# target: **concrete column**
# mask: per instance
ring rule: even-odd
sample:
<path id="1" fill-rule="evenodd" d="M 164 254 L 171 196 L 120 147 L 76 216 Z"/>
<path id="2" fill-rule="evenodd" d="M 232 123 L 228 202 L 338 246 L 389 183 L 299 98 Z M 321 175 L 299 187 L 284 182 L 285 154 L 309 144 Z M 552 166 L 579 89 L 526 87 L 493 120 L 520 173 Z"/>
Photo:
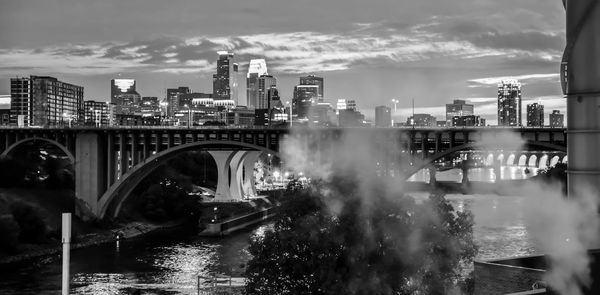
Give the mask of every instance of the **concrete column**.
<path id="1" fill-rule="evenodd" d="M 129 157 L 126 146 L 127 146 L 126 134 L 124 133 L 120 133 L 119 136 L 120 136 L 119 140 L 119 147 L 120 159 L 119 163 L 120 167 L 120 173 L 121 177 L 127 173 L 129 167 L 128 165 Z"/>
<path id="2" fill-rule="evenodd" d="M 229 176 L 230 164 L 233 157 L 235 153 L 234 151 L 207 151 L 211 155 L 215 161 L 217 167 L 218 175 L 217 187 L 214 200 L 215 202 L 226 201 L 231 201 L 232 199 L 229 183 Z"/>
<path id="3" fill-rule="evenodd" d="M 106 157 L 108 162 L 107 163 L 107 182 L 106 189 L 107 189 L 115 182 L 116 166 L 116 158 L 114 146 L 114 134 L 110 133 L 108 133 L 107 138 L 107 150 Z"/>
<path id="4" fill-rule="evenodd" d="M 439 153 L 441 150 L 441 148 L 442 134 L 438 132 L 435 135 L 435 153 Z"/>
<path id="5" fill-rule="evenodd" d="M 98 133 L 79 133 L 76 138 L 76 157 L 77 161 L 75 162 L 76 198 L 83 202 L 78 202 L 78 206 L 76 206 L 76 214 L 85 219 L 92 217 L 98 216 L 99 211 L 98 204 L 99 199 L 105 191 L 107 186 L 106 181 L 106 174 L 105 167 L 107 151 L 106 150 L 107 146 Z"/>
<path id="6" fill-rule="evenodd" d="M 161 149 L 162 141 L 162 135 L 161 133 L 157 133 L 152 135 L 156 138 L 155 145 L 155 150 L 154 148 L 155 153 L 159 153 Z"/>
<path id="7" fill-rule="evenodd" d="M 169 149 L 174 146 L 174 134 L 170 132 L 168 132 L 167 135 L 168 140 L 167 141 L 167 148 Z"/>
<path id="8" fill-rule="evenodd" d="M 246 155 L 243 160 L 243 186 L 242 186 L 244 194 L 251 196 L 257 196 L 255 185 L 254 174 L 254 165 L 259 157 L 263 153 L 260 151 L 249 151 Z"/>
<path id="9" fill-rule="evenodd" d="M 242 172 L 243 168 L 243 159 L 247 152 L 245 151 L 238 151 L 233 153 L 234 154 L 231 160 L 230 165 L 231 176 L 229 185 L 230 189 L 231 197 L 235 200 L 243 200 L 243 188 L 242 190 L 243 178 Z"/>
<path id="10" fill-rule="evenodd" d="M 138 164 L 138 159 L 139 161 L 138 154 L 138 135 L 134 132 L 132 132 L 131 135 L 132 140 L 131 141 L 131 153 L 132 163 L 132 167 Z"/>
<path id="11" fill-rule="evenodd" d="M 150 152 L 151 138 L 151 134 L 147 133 L 144 134 L 143 146 L 143 150 L 142 161 L 146 161 L 147 158 L 151 156 Z"/>
<path id="12" fill-rule="evenodd" d="M 455 132 L 451 131 L 449 133 L 449 148 L 452 149 L 455 145 Z"/>
<path id="13" fill-rule="evenodd" d="M 422 132 L 421 135 L 421 154 L 423 159 L 426 159 L 427 157 L 428 150 L 427 147 L 428 136 L 428 132 Z"/>

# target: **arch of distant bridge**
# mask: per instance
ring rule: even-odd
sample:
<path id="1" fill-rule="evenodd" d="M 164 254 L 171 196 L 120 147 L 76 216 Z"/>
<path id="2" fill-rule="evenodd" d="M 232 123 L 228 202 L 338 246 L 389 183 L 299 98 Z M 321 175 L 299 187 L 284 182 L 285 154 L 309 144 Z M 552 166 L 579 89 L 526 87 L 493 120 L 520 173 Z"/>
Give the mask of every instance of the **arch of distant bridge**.
<path id="1" fill-rule="evenodd" d="M 184 152 L 196 150 L 221 151 L 230 151 L 234 154 L 227 156 L 226 165 L 228 165 L 237 152 L 255 151 L 267 153 L 279 157 L 279 152 L 256 145 L 252 144 L 234 141 L 203 141 L 201 142 L 195 142 L 177 146 L 162 151 L 151 156 L 134 166 L 108 189 L 101 197 L 99 201 L 99 219 L 106 216 L 113 217 L 118 216 L 121 206 L 138 184 L 153 171 L 170 159 Z M 237 175 L 241 169 L 235 167 L 231 172 L 231 181 L 240 181 Z M 230 179 L 218 179 L 218 182 L 224 181 L 229 182 Z M 238 159 L 237 164 L 238 166 L 241 159 Z M 223 176 L 221 172 L 219 178 Z"/>
<path id="2" fill-rule="evenodd" d="M 481 144 L 474 142 L 463 144 L 444 151 L 430 155 L 425 159 L 421 162 L 416 165 L 411 169 L 405 173 L 405 177 L 408 178 L 422 169 L 429 167 L 436 161 L 453 154 L 457 152 L 476 149 L 481 148 Z M 566 152 L 566 147 L 558 145 L 543 142 L 533 141 L 526 141 L 523 146 L 528 146 L 542 148 L 552 151 L 561 152 Z"/>

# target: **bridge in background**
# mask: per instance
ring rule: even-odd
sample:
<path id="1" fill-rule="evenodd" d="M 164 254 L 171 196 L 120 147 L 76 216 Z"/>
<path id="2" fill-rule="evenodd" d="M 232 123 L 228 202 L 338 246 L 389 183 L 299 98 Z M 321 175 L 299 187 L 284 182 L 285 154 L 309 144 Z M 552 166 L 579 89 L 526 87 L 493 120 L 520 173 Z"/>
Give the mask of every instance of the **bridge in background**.
<path id="1" fill-rule="evenodd" d="M 8 157 L 25 144 L 38 143 L 54 146 L 62 151 L 74 164 L 76 185 L 76 197 L 86 206 L 79 206 L 77 214 L 99 218 L 117 217 L 123 203 L 136 186 L 155 169 L 180 153 L 195 150 L 204 150 L 209 152 L 215 160 L 218 171 L 218 182 L 214 201 L 232 201 L 241 200 L 242 196 L 255 194 L 252 172 L 254 164 L 263 152 L 278 156 L 282 141 L 291 138 L 305 142 L 317 158 L 324 161 L 336 152 L 331 143 L 350 135 L 361 140 L 369 141 L 374 148 L 371 152 L 385 165 L 384 171 L 397 168 L 403 160 L 410 162 L 410 169 L 401 172 L 408 176 L 458 151 L 484 149 L 500 150 L 512 148 L 507 143 L 507 136 L 521 140 L 523 148 L 536 150 L 566 152 L 567 136 L 563 128 L 348 128 L 292 129 L 261 128 L 251 129 L 209 128 L 125 127 L 108 128 L 0 128 L 0 154 Z"/>

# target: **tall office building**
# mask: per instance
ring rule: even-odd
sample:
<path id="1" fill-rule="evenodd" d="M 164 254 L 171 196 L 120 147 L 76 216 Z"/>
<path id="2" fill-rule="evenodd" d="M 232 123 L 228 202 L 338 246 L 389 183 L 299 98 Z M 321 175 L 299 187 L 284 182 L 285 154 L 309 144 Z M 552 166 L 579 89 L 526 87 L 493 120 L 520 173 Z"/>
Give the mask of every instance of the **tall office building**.
<path id="1" fill-rule="evenodd" d="M 310 108 L 313 103 L 317 103 L 318 97 L 318 93 L 319 85 L 297 85 L 294 89 L 293 100 L 292 102 L 293 106 L 293 115 L 298 119 L 307 119 L 309 114 Z"/>
<path id="2" fill-rule="evenodd" d="M 255 107 L 257 109 L 266 109 L 269 102 L 269 93 L 270 89 L 277 87 L 277 79 L 270 75 L 263 75 L 258 78 L 258 95 Z"/>
<path id="3" fill-rule="evenodd" d="M 549 115 L 550 127 L 553 127 L 560 128 L 564 127 L 564 114 L 561 114 L 559 110 L 553 110 L 551 114 Z"/>
<path id="4" fill-rule="evenodd" d="M 306 76 L 300 77 L 300 85 L 316 85 L 319 87 L 318 90 L 317 101 L 315 102 L 323 102 L 324 94 L 324 81 L 323 77 L 319 77 L 314 75 L 310 75 Z"/>
<path id="5" fill-rule="evenodd" d="M 217 73 L 213 75 L 213 100 L 231 100 L 235 106 L 238 104 L 238 84 L 237 80 L 238 64 L 234 62 L 234 54 L 227 51 L 218 51 L 217 69 Z"/>
<path id="6" fill-rule="evenodd" d="M 474 106 L 471 104 L 467 104 L 465 100 L 455 100 L 450 104 L 446 104 L 446 117 L 447 125 L 453 124 L 452 123 L 454 117 L 470 116 L 474 115 Z"/>
<path id="7" fill-rule="evenodd" d="M 515 80 L 503 80 L 498 86 L 498 126 L 522 126 L 521 113 L 522 106 L 521 93 L 521 84 Z"/>
<path id="8" fill-rule="evenodd" d="M 434 127 L 438 124 L 437 123 L 436 117 L 433 116 L 429 114 L 414 114 L 414 116 L 408 117 L 406 125 L 410 126 L 429 127 Z"/>
<path id="9" fill-rule="evenodd" d="M 246 103 L 248 109 L 253 109 L 257 108 L 259 97 L 259 77 L 264 75 L 268 75 L 267 67 L 265 59 L 254 59 L 250 61 L 246 80 L 247 86 L 246 94 L 247 100 L 247 105 Z"/>
<path id="10" fill-rule="evenodd" d="M 527 126 L 534 127 L 543 127 L 544 125 L 544 106 L 540 104 L 536 103 L 531 104 L 527 105 Z"/>
<path id="11" fill-rule="evenodd" d="M 134 114 L 140 112 L 140 103 L 141 97 L 136 90 L 136 81 L 133 79 L 111 79 L 111 103 L 115 104 L 115 109 L 117 113 L 122 114 Z"/>
<path id="12" fill-rule="evenodd" d="M 378 127 L 391 127 L 392 123 L 391 122 L 391 108 L 390 108 L 386 106 L 377 106 L 375 109 L 375 126 Z"/>
<path id="13" fill-rule="evenodd" d="M 83 118 L 83 87 L 63 82 L 53 77 L 43 76 L 29 76 L 31 77 L 11 78 L 11 103 L 10 120 L 11 124 L 16 124 L 20 126 L 40 126 L 69 125 L 78 123 Z"/>
<path id="14" fill-rule="evenodd" d="M 179 109 L 180 103 L 179 104 L 180 96 L 180 95 L 184 94 L 188 94 L 191 92 L 189 87 L 182 87 L 184 86 L 176 88 L 171 88 L 167 89 L 167 104 L 168 102 L 167 110 L 167 114 L 169 118 L 172 118 L 174 115 Z"/>

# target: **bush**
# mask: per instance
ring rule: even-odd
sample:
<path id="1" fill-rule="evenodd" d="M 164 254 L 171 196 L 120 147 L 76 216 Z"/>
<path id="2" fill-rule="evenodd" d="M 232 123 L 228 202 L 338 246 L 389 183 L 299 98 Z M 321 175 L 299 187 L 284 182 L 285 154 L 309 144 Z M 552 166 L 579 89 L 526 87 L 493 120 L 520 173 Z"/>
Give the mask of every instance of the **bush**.
<path id="1" fill-rule="evenodd" d="M 22 242 L 37 243 L 41 243 L 46 241 L 47 234 L 48 230 L 46 226 L 45 222 L 40 213 L 35 207 L 26 203 L 18 201 L 14 201 L 9 207 L 14 219 L 18 224 L 20 229 L 19 240 Z"/>

